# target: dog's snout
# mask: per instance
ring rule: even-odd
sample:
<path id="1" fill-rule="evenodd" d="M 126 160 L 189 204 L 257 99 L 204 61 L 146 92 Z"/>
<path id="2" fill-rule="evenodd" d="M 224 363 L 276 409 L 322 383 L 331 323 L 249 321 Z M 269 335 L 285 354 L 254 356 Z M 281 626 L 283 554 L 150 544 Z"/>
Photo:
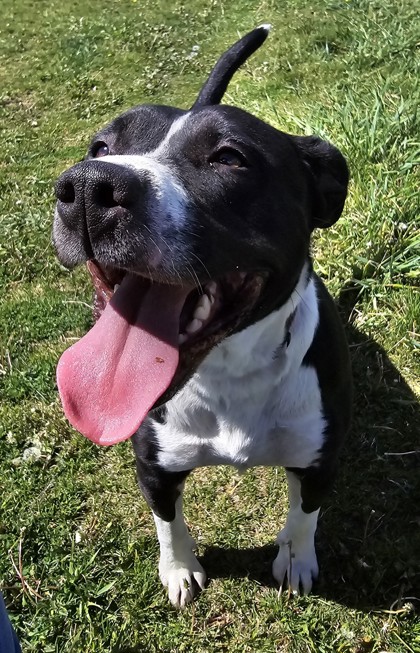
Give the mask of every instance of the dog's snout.
<path id="1" fill-rule="evenodd" d="M 91 194 L 91 199 L 94 206 L 104 208 L 111 208 L 119 205 L 123 206 L 128 203 L 128 199 L 123 194 L 119 202 L 116 196 L 117 194 L 114 186 L 108 179 L 95 183 L 90 190 Z"/>
<path id="2" fill-rule="evenodd" d="M 128 168 L 98 161 L 85 161 L 74 166 L 62 174 L 57 181 L 55 190 L 59 215 L 68 228 L 79 231 L 82 223 L 86 223 L 88 232 L 95 236 L 96 232 L 111 229 L 120 218 L 136 204 L 143 194 L 142 190 L 143 186 L 138 176 Z"/>
<path id="3" fill-rule="evenodd" d="M 75 188 L 73 182 L 69 179 L 65 179 L 59 186 L 57 183 L 56 193 L 57 199 L 62 202 L 69 204 L 74 203 L 75 199 Z"/>

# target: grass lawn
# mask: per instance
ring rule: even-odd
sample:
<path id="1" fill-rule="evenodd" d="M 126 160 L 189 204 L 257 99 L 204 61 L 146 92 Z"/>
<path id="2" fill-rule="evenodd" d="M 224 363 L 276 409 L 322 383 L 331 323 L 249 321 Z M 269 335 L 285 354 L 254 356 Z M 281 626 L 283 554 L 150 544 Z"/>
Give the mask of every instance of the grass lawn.
<path id="1" fill-rule="evenodd" d="M 420 651 L 420 564 L 419 411 L 420 294 L 418 62 L 418 3 L 413 0 L 189 0 L 156 1 L 126 0 L 2 0 L 0 35 L 0 284 L 0 585 L 25 653 L 123 653 L 162 652 L 412 653 Z M 131 443 L 101 450 L 70 429 L 61 412 L 55 384 L 55 367 L 60 353 L 89 327 L 91 294 L 84 269 L 71 274 L 58 265 L 50 244 L 54 179 L 68 166 L 83 157 L 90 135 L 122 110 L 145 101 L 190 107 L 215 58 L 240 35 L 264 21 L 274 25 L 267 43 L 234 78 L 225 101 L 247 109 L 287 132 L 319 134 L 333 141 L 347 157 L 352 177 L 345 213 L 334 228 L 318 234 L 314 242 L 315 265 L 336 298 L 347 329 L 353 361 L 356 391 L 354 425 L 342 457 L 342 468 L 332 496 L 323 509 L 317 536 L 321 576 L 310 598 L 280 599 L 270 576 L 274 537 L 286 514 L 285 479 L 282 470 L 257 468 L 242 476 L 228 468 L 198 470 L 188 481 L 185 511 L 211 582 L 195 603 L 180 613 L 171 608 L 157 578 L 158 549 L 151 516 L 136 487 Z"/>

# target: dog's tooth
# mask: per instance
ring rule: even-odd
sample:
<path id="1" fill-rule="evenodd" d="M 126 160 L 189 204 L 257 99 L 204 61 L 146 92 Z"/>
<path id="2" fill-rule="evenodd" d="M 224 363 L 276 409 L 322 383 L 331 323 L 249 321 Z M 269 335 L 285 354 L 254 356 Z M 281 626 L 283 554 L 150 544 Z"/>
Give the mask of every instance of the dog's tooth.
<path id="1" fill-rule="evenodd" d="M 200 298 L 193 313 L 193 317 L 203 321 L 207 319 L 210 315 L 211 305 L 210 300 L 206 294 L 203 294 Z"/>
<path id="2" fill-rule="evenodd" d="M 115 284 L 114 287 L 114 293 L 117 291 L 120 285 L 121 284 Z"/>
<path id="3" fill-rule="evenodd" d="M 179 334 L 178 337 L 178 343 L 181 345 L 186 342 L 186 341 L 188 338 L 187 334 Z"/>
<path id="4" fill-rule="evenodd" d="M 214 281 L 212 281 L 207 284 L 206 283 L 206 288 L 211 295 L 215 295 L 217 288 L 217 283 Z"/>
<path id="5" fill-rule="evenodd" d="M 192 334 L 198 331 L 202 326 L 202 321 L 199 319 L 194 318 L 192 321 L 187 324 L 186 329 L 185 329 L 188 334 Z"/>

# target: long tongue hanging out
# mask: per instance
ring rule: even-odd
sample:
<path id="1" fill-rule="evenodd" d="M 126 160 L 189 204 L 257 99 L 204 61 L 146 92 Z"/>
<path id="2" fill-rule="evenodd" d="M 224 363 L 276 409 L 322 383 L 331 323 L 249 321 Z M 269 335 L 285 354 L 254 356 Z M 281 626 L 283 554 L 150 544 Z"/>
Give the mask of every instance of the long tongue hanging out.
<path id="1" fill-rule="evenodd" d="M 177 368 L 179 356 L 178 347 L 179 319 L 188 291 L 180 287 L 153 283 L 144 291 L 144 281 L 127 274 L 96 324 L 83 338 L 63 353 L 57 368 L 57 384 L 66 417 L 77 430 L 97 444 L 111 445 L 126 439 L 133 435 L 157 400 L 169 386 Z"/>

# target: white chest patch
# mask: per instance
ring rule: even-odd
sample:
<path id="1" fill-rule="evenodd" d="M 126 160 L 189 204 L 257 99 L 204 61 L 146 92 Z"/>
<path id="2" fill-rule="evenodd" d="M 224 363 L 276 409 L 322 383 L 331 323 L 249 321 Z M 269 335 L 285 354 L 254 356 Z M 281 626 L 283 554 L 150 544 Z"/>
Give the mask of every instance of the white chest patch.
<path id="1" fill-rule="evenodd" d="M 202 466 L 224 464 L 245 467 L 260 465 L 279 465 L 289 467 L 306 467 L 316 462 L 323 443 L 324 422 L 318 376 L 313 368 L 302 365 L 302 361 L 313 339 L 318 320 L 318 311 L 315 285 L 312 279 L 306 286 L 304 269 L 299 283 L 288 302 L 282 308 L 241 332 L 228 338 L 213 350 L 200 366 L 195 374 L 173 400 L 167 403 L 167 423 L 155 425 L 159 449 L 158 460 L 166 470 L 180 471 Z M 289 345 L 285 341 L 286 319 L 297 309 L 290 329 L 291 335 Z"/>

